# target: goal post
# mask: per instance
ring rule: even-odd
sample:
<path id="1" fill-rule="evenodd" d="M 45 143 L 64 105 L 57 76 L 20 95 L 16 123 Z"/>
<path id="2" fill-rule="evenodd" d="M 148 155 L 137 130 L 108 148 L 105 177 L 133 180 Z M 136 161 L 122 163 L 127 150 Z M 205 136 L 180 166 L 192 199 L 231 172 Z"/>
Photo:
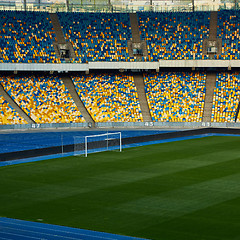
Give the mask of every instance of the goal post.
<path id="1" fill-rule="evenodd" d="M 90 135 L 83 137 L 74 137 L 74 155 L 77 156 L 82 155 L 86 157 L 87 157 L 89 153 L 99 152 L 106 151 L 117 151 L 121 152 L 122 150 L 122 139 L 121 132 L 113 132 L 111 133 L 107 133 L 94 135 Z"/>

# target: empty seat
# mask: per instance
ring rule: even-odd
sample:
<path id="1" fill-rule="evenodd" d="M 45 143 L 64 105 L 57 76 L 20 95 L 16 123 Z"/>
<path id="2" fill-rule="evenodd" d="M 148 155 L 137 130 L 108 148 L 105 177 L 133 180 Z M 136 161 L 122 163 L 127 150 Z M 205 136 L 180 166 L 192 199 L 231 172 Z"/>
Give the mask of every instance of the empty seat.
<path id="1" fill-rule="evenodd" d="M 6 77 L 0 79 L 5 90 L 25 112 L 29 116 L 37 123 L 65 123 L 80 122 L 84 122 L 83 117 L 77 108 L 71 96 L 60 79 L 56 76 L 38 76 L 31 75 L 22 77 L 18 76 Z"/>
<path id="2" fill-rule="evenodd" d="M 162 73 L 144 74 L 145 87 L 146 95 L 152 119 L 155 122 L 161 121 L 162 122 L 202 122 L 205 93 L 205 89 L 206 73 L 172 73 L 164 72 Z"/>
<path id="3" fill-rule="evenodd" d="M 133 76 L 125 74 L 92 74 L 88 75 L 77 75 L 73 76 L 73 81 L 76 87 L 76 89 L 86 108 L 88 110 L 95 122 L 136 122 L 143 121 L 139 102 L 136 88 L 134 84 Z"/>

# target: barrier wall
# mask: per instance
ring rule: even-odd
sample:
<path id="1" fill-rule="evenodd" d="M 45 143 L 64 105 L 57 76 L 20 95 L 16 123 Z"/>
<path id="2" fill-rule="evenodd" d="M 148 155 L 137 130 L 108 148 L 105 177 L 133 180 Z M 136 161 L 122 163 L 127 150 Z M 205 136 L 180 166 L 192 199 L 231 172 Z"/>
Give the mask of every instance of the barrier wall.
<path id="1" fill-rule="evenodd" d="M 81 64 L 65 63 L 61 64 L 47 63 L 0 63 L 0 71 L 55 71 L 59 72 L 81 71 L 85 71 L 89 70 L 89 65 L 87 64 Z"/>
<path id="2" fill-rule="evenodd" d="M 227 128 L 240 128 L 240 123 L 223 123 L 203 122 L 198 122 L 200 123 L 194 122 L 134 122 L 128 122 L 130 123 L 124 122 L 109 122 L 107 123 L 97 123 L 94 125 L 98 128 L 123 128 L 128 127 L 139 128 L 137 127 L 144 128 L 190 128 L 188 129 L 197 128 L 208 127 Z"/>
<path id="3" fill-rule="evenodd" d="M 86 124 L 85 122 L 83 123 L 56 123 L 38 124 L 23 124 L 5 125 L 0 125 L 0 130 L 17 130 L 38 129 L 48 129 L 55 128 L 53 129 L 62 128 L 85 128 L 89 126 L 87 122 Z"/>
<path id="4" fill-rule="evenodd" d="M 215 128 L 240 128 L 240 123 L 223 123 L 205 122 L 201 122 L 197 123 L 193 122 L 98 122 L 100 123 L 95 123 L 95 127 L 98 128 L 145 128 L 143 129 L 152 128 L 186 128 L 190 129 L 197 128 L 214 127 Z M 0 125 L 0 130 L 19 130 L 40 129 L 47 129 L 70 128 L 92 128 L 92 124 L 90 123 L 51 123 L 47 124 L 26 124 L 4 125 Z"/>
<path id="5" fill-rule="evenodd" d="M 58 64 L 50 63 L 0 63 L 0 71 L 47 71 L 66 72 L 83 71 L 87 71 L 97 69 L 110 69 L 121 70 L 119 69 L 126 70 L 146 70 L 164 68 L 168 67 L 175 68 L 193 68 L 202 67 L 209 68 L 207 67 L 216 68 L 223 68 L 236 67 L 240 67 L 240 60 L 159 60 L 159 62 L 90 62 L 86 64 L 70 63 L 62 63 Z"/>

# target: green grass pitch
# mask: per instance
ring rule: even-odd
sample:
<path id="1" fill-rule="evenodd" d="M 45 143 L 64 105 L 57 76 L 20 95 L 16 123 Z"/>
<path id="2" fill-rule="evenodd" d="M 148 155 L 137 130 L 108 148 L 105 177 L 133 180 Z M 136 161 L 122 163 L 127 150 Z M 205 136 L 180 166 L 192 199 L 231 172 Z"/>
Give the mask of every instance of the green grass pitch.
<path id="1" fill-rule="evenodd" d="M 124 149 L 122 153 L 110 152 L 91 154 L 86 158 L 82 157 L 69 157 L 4 167 L 0 167 L 0 216 L 67 226 L 151 239 L 168 240 L 215 240 L 240 239 L 240 137 L 208 137 L 204 138 Z"/>

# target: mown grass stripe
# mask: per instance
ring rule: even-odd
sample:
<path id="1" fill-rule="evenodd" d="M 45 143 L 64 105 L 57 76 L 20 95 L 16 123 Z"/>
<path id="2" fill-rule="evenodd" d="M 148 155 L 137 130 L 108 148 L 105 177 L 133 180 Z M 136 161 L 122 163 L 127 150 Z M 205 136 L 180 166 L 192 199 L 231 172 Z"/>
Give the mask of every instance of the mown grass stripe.
<path id="1" fill-rule="evenodd" d="M 34 221 L 41 218 L 44 222 L 119 234 L 154 239 L 204 239 L 208 240 L 215 239 L 224 240 L 238 238 L 240 226 L 236 221 L 236 213 L 240 214 L 240 208 L 236 207 L 238 202 L 240 206 L 239 172 L 240 166 L 240 137 L 209 137 L 177 142 L 160 144 L 123 150 L 123 153 L 108 152 L 89 155 L 89 158 L 82 158 L 70 157 L 0 168 L 0 216 L 17 218 Z M 222 215 L 220 222 L 216 209 L 220 211 Z M 214 223 L 222 228 L 220 231 L 214 228 Z M 224 231 L 223 222 L 228 225 Z M 222 218 L 226 211 L 227 219 Z M 201 229 L 201 224 L 206 229 Z"/>

